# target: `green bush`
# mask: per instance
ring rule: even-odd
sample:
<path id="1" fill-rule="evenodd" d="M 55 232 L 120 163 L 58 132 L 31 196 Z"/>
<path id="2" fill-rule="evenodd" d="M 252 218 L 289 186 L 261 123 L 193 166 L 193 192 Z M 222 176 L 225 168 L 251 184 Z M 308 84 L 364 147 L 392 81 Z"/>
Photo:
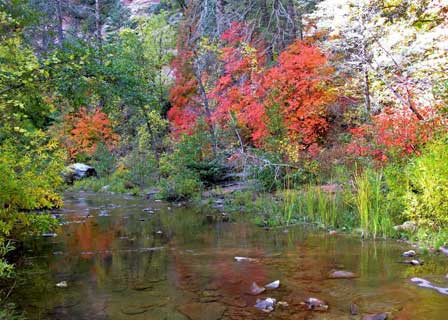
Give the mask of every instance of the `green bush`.
<path id="1" fill-rule="evenodd" d="M 92 165 L 95 169 L 99 177 L 104 177 L 108 176 L 113 173 L 115 169 L 117 160 L 115 155 L 110 151 L 104 143 L 100 143 L 96 149 L 95 153 L 94 153 L 92 161 Z"/>
<path id="2" fill-rule="evenodd" d="M 62 200 L 58 192 L 63 182 L 61 172 L 64 166 L 65 154 L 58 150 L 58 146 L 55 141 L 47 139 L 43 133 L 37 131 L 28 135 L 29 140 L 27 144 L 20 146 L 12 142 L 3 141 L 0 148 L 0 277 L 6 276 L 11 273 L 11 268 L 3 258 L 11 248 L 11 241 L 22 241 L 26 236 L 48 232 L 56 227 L 56 222 L 50 215 L 31 213 L 35 210 L 47 209 L 62 206 Z"/>
<path id="3" fill-rule="evenodd" d="M 405 196 L 406 206 L 405 213 L 409 219 L 416 222 L 421 226 L 436 229 L 444 228 L 448 227 L 448 145 L 446 140 L 440 139 L 427 145 L 423 151 L 422 155 L 413 159 L 406 167 L 406 173 L 408 181 L 408 185 Z"/>
<path id="4" fill-rule="evenodd" d="M 202 188 L 202 184 L 198 178 L 193 175 L 183 174 L 172 176 L 165 178 L 160 181 L 160 185 L 161 189 L 160 196 L 163 199 L 171 201 L 187 200 L 199 195 Z"/>

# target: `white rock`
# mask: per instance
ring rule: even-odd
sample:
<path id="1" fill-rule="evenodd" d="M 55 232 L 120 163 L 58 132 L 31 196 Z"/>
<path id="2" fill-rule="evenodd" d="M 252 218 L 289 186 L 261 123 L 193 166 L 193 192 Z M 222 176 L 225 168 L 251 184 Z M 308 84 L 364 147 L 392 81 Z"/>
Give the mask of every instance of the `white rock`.
<path id="1" fill-rule="evenodd" d="M 270 283 L 265 285 L 265 288 L 270 289 L 275 289 L 279 288 L 280 284 L 280 282 L 281 281 L 277 280 L 275 281 L 274 281 Z"/>
<path id="2" fill-rule="evenodd" d="M 62 281 L 58 283 L 57 282 L 56 287 L 61 288 L 67 288 L 68 286 L 68 285 L 66 281 Z"/>

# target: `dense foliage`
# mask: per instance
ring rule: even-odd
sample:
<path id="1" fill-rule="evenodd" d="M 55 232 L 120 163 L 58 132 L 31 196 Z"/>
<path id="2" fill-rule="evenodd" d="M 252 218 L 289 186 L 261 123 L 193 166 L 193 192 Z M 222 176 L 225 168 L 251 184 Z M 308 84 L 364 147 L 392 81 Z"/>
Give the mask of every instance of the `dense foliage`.
<path id="1" fill-rule="evenodd" d="M 409 219 L 426 232 L 444 232 L 448 229 L 447 125 L 448 81 L 446 73 L 448 62 L 448 4 L 438 0 L 394 1 L 343 0 L 205 1 L 161 1 L 143 10 L 128 7 L 132 3 L 118 0 L 68 1 L 13 0 L 0 2 L 0 257 L 0 277 L 12 275 L 10 250 L 28 236 L 51 231 L 56 222 L 43 211 L 62 206 L 63 166 L 82 161 L 96 168 L 97 177 L 76 182 L 71 188 L 108 192 L 146 193 L 174 201 L 200 198 L 202 192 L 228 186 L 228 181 L 243 186 L 253 194 L 235 193 L 234 202 L 253 208 L 262 224 L 289 223 L 293 221 L 312 221 L 328 228 L 360 229 L 364 236 L 395 236 L 392 226 Z M 253 200 L 260 192 L 275 192 L 274 200 Z"/>

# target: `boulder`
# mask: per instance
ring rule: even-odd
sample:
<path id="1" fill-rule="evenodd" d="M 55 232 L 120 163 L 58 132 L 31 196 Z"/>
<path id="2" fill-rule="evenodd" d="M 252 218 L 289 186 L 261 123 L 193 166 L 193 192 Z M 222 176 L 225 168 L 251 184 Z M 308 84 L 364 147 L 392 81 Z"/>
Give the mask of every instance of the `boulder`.
<path id="1" fill-rule="evenodd" d="M 331 279 L 348 279 L 355 278 L 358 276 L 354 273 L 349 271 L 341 270 L 333 270 L 335 271 L 331 271 L 328 276 Z"/>
<path id="2" fill-rule="evenodd" d="M 400 225 L 394 226 L 394 229 L 397 231 L 411 232 L 411 233 L 416 231 L 417 227 L 417 226 L 414 222 L 408 221 L 407 221 Z"/>
<path id="3" fill-rule="evenodd" d="M 63 174 L 65 181 L 70 184 L 75 180 L 79 180 L 85 178 L 94 176 L 98 176 L 96 170 L 92 167 L 82 163 L 76 163 L 68 166 L 64 169 L 62 174 Z"/>

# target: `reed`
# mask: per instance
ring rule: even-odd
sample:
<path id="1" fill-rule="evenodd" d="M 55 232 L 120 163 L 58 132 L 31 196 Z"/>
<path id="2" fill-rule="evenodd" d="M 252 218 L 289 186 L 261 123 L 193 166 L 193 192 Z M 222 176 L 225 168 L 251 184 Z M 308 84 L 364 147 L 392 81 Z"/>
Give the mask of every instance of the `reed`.
<path id="1" fill-rule="evenodd" d="M 364 237 L 372 236 L 374 238 L 380 236 L 387 236 L 391 233 L 393 225 L 385 195 L 383 189 L 384 181 L 382 172 L 380 172 L 369 170 L 365 170 L 364 172 L 355 175 L 354 179 L 356 190 L 354 197 L 354 202 L 359 219 L 360 226 Z"/>

